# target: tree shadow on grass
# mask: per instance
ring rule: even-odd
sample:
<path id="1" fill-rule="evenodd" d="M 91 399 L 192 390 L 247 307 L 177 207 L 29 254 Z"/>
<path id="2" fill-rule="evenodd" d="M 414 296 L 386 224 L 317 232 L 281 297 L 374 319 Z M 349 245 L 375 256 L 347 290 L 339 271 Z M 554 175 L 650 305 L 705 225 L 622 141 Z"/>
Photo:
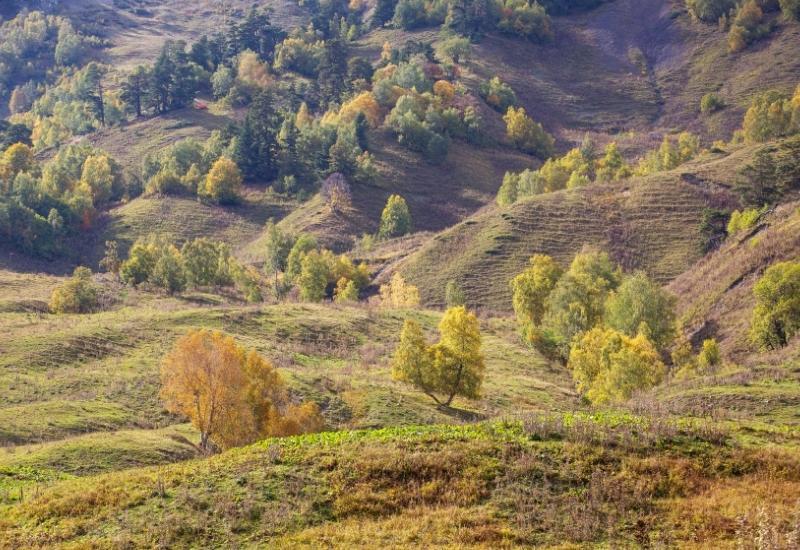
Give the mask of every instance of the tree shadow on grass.
<path id="1" fill-rule="evenodd" d="M 487 419 L 487 415 L 478 412 L 457 408 L 456 407 L 440 405 L 437 408 L 440 412 L 456 420 L 463 422 L 479 422 Z"/>

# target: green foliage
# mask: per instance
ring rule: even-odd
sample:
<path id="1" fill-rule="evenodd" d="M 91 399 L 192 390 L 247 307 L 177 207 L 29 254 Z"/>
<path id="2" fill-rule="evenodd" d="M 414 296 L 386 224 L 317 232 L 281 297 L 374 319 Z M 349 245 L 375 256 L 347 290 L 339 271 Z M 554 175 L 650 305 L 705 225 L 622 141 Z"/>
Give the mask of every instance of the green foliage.
<path id="1" fill-rule="evenodd" d="M 300 274 L 302 267 L 302 261 L 304 256 L 308 253 L 318 248 L 317 242 L 314 236 L 309 234 L 300 234 L 295 241 L 287 257 L 285 276 L 290 282 L 295 280 Z"/>
<path id="2" fill-rule="evenodd" d="M 624 278 L 618 289 L 610 295 L 605 304 L 604 322 L 608 327 L 633 337 L 640 333 L 645 334 L 660 351 L 669 347 L 675 335 L 675 313 L 676 297 L 665 290 L 640 271 Z"/>
<path id="3" fill-rule="evenodd" d="M 325 44 L 321 41 L 308 41 L 302 37 L 289 37 L 279 44 L 276 50 L 274 66 L 277 71 L 294 71 L 302 75 L 309 77 L 316 77 L 318 73 L 325 54 Z"/>
<path id="4" fill-rule="evenodd" d="M 534 121 L 526 115 L 525 109 L 521 107 L 517 109 L 510 107 L 503 118 L 506 123 L 506 130 L 507 136 L 514 146 L 524 152 L 535 155 L 543 159 L 549 157 L 553 153 L 555 141 L 553 137 L 545 131 L 542 125 Z"/>
<path id="5" fill-rule="evenodd" d="M 721 364 L 722 359 L 720 350 L 717 341 L 713 339 L 705 339 L 703 342 L 702 347 L 697 359 L 699 367 L 705 372 L 709 372 Z"/>
<path id="6" fill-rule="evenodd" d="M 720 17 L 727 14 L 732 9 L 736 7 L 736 0 L 686 0 L 687 7 L 692 15 L 699 20 L 709 23 L 716 23 Z"/>
<path id="7" fill-rule="evenodd" d="M 714 93 L 707 93 L 701 98 L 700 107 L 700 111 L 704 114 L 712 114 L 724 108 L 725 104 L 724 100 L 718 95 Z"/>
<path id="8" fill-rule="evenodd" d="M 777 186 L 776 169 L 775 161 L 769 148 L 762 148 L 756 152 L 753 161 L 740 170 L 734 188 L 744 204 L 758 207 L 775 202 L 779 197 Z"/>
<path id="9" fill-rule="evenodd" d="M 498 31 L 505 33 L 520 36 L 537 43 L 548 43 L 554 39 L 554 33 L 550 19 L 544 7 L 536 1 L 532 2 L 525 0 L 499 0 L 500 19 L 497 24 Z"/>
<path id="10" fill-rule="evenodd" d="M 753 313 L 750 336 L 752 340 L 760 349 L 767 350 L 777 349 L 786 345 L 789 341 L 800 329 L 800 262 L 779 262 L 769 267 L 755 285 L 753 290 L 756 301 L 756 306 Z"/>
<path id="11" fill-rule="evenodd" d="M 732 236 L 738 233 L 754 227 L 764 213 L 764 209 L 751 208 L 740 211 L 735 209 L 731 214 L 727 227 L 727 233 Z"/>
<path id="12" fill-rule="evenodd" d="M 753 160 L 738 172 L 734 187 L 743 204 L 758 207 L 778 202 L 789 193 L 800 188 L 800 136 L 795 136 L 779 143 L 776 147 L 770 146 L 759 149 L 755 154 Z"/>
<path id="13" fill-rule="evenodd" d="M 187 284 L 194 287 L 207 286 L 228 286 L 232 284 L 230 269 L 230 251 L 227 245 L 213 241 L 207 238 L 199 238 L 192 241 L 187 241 L 181 249 Z"/>
<path id="14" fill-rule="evenodd" d="M 329 264 L 321 253 L 316 250 L 312 250 L 303 256 L 300 273 L 297 281 L 301 298 L 305 301 L 317 302 L 321 301 L 325 298 L 329 275 Z"/>
<path id="15" fill-rule="evenodd" d="M 29 81 L 43 84 L 48 76 L 48 71 L 56 72 L 61 69 L 79 64 L 90 47 L 97 46 L 97 41 L 76 31 L 69 19 L 59 16 L 47 15 L 41 11 L 24 11 L 12 19 L 2 22 L 0 28 L 0 99 L 7 99 L 6 94 L 18 84 Z"/>
<path id="16" fill-rule="evenodd" d="M 457 64 L 461 61 L 465 60 L 469 55 L 471 51 L 471 44 L 469 39 L 456 35 L 451 36 L 446 35 L 436 43 L 434 50 L 437 58 L 440 62 Z"/>
<path id="17" fill-rule="evenodd" d="M 784 16 L 787 20 L 800 20 L 800 0 L 779 0 L 780 7 Z"/>
<path id="18" fill-rule="evenodd" d="M 560 278 L 547 298 L 541 325 L 543 332 L 549 334 L 563 359 L 568 356 L 569 348 L 574 339 L 601 322 L 603 318 L 605 302 L 610 292 L 619 286 L 622 274 L 605 252 L 589 251 L 578 254 L 564 275 Z"/>
<path id="19" fill-rule="evenodd" d="M 616 142 L 612 142 L 605 148 L 605 155 L 598 161 L 597 176 L 597 181 L 604 182 L 608 182 L 626 178 L 631 175 L 631 170 L 620 153 Z"/>
<path id="20" fill-rule="evenodd" d="M 382 212 L 378 235 L 382 238 L 391 238 L 405 235 L 411 231 L 412 223 L 410 212 L 407 204 L 404 198 L 399 195 L 391 195 L 388 199 L 385 207 Z"/>
<path id="21" fill-rule="evenodd" d="M 439 325 L 440 341 L 430 347 L 427 343 L 420 327 L 414 320 L 406 320 L 400 336 L 400 342 L 393 357 L 392 372 L 395 379 L 410 383 L 432 398 L 439 405 L 448 407 L 456 395 L 471 398 L 479 397 L 483 381 L 485 366 L 481 346 L 481 336 L 477 317 L 463 306 L 447 309 Z"/>
<path id="22" fill-rule="evenodd" d="M 666 369 L 655 347 L 643 334 L 631 337 L 612 329 L 597 327 L 585 333 L 571 349 L 568 364 L 572 372 L 579 392 L 594 404 L 618 403 L 629 399 L 635 392 L 649 389 L 661 382 L 666 373 Z"/>
<path id="23" fill-rule="evenodd" d="M 343 277 L 337 283 L 334 293 L 334 301 L 340 303 L 357 302 L 359 297 L 359 288 L 355 281 L 349 280 Z"/>
<path id="24" fill-rule="evenodd" d="M 174 245 L 167 244 L 158 250 L 155 263 L 151 272 L 148 277 L 148 281 L 152 284 L 167 291 L 170 295 L 182 291 L 186 288 L 187 281 L 185 265 L 181 253 Z"/>
<path id="25" fill-rule="evenodd" d="M 561 276 L 563 271 L 551 257 L 544 255 L 533 255 L 529 261 L 529 267 L 511 280 L 510 284 L 513 294 L 513 305 L 517 320 L 524 337 L 529 341 L 534 342 L 537 338 L 538 329 L 546 312 L 546 301 Z"/>
<path id="26" fill-rule="evenodd" d="M 278 278 L 279 273 L 286 271 L 288 266 L 288 259 L 294 245 L 295 239 L 290 235 L 284 232 L 270 219 L 265 229 L 266 241 L 265 263 L 264 267 L 266 272 L 274 276 L 274 284 L 276 295 L 282 294 Z"/>
<path id="27" fill-rule="evenodd" d="M 769 34 L 772 30 L 772 26 L 770 22 L 765 22 L 763 11 L 756 0 L 746 0 L 739 8 L 731 26 L 728 37 L 729 48 L 731 52 L 740 52 L 753 42 Z"/>
<path id="28" fill-rule="evenodd" d="M 447 283 L 445 290 L 445 305 L 449 308 L 466 305 L 466 298 L 463 290 L 456 280 L 452 280 Z"/>
<path id="29" fill-rule="evenodd" d="M 488 81 L 482 83 L 480 89 L 480 95 L 492 108 L 501 113 L 506 113 L 510 107 L 515 107 L 518 102 L 516 95 L 512 88 L 498 77 L 495 76 Z"/>
<path id="30" fill-rule="evenodd" d="M 746 140 L 750 142 L 763 142 L 800 132 L 800 86 L 798 86 L 793 98 L 775 91 L 769 91 L 759 95 L 753 100 L 744 117 L 742 131 Z"/>
<path id="31" fill-rule="evenodd" d="M 668 136 L 665 136 L 659 149 L 650 152 L 643 158 L 640 161 L 633 171 L 637 175 L 646 175 L 671 170 L 692 159 L 700 151 L 699 139 L 691 133 L 683 132 L 678 137 L 676 142 Z M 620 174 L 618 169 L 615 179 L 621 179 Z"/>
<path id="32" fill-rule="evenodd" d="M 52 312 L 57 314 L 70 313 L 88 313 L 94 310 L 97 306 L 97 289 L 92 280 L 92 273 L 90 269 L 85 267 L 79 267 L 74 270 L 72 277 L 67 281 L 56 288 L 53 292 L 50 300 L 49 307 Z"/>

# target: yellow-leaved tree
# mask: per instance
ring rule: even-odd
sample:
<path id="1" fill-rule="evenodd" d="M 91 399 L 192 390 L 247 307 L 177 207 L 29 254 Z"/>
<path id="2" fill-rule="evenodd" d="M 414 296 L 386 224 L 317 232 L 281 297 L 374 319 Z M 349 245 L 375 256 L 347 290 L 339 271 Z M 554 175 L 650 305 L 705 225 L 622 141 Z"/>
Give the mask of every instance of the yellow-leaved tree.
<path id="1" fill-rule="evenodd" d="M 240 170 L 235 162 L 225 157 L 221 157 L 213 165 L 206 178 L 201 184 L 198 190 L 198 194 L 220 203 L 233 203 L 238 197 L 239 191 L 242 185 L 242 175 Z"/>
<path id="2" fill-rule="evenodd" d="M 237 345 L 233 338 L 217 331 L 195 330 L 178 340 L 172 350 L 163 360 L 161 370 L 161 396 L 168 411 L 186 416 L 200 432 L 200 450 L 207 453 L 253 442 L 263 437 L 291 435 L 322 430 L 324 422 L 316 405 L 309 402 L 298 406 L 291 403 L 280 375 L 269 362 L 252 350 L 248 351 Z"/>
<path id="3" fill-rule="evenodd" d="M 478 318 L 463 306 L 448 309 L 439 324 L 440 341 L 430 347 L 426 341 L 419 324 L 412 320 L 406 320 L 400 336 L 400 342 L 393 357 L 392 368 L 393 377 L 398 380 L 410 383 L 432 398 L 439 406 L 448 407 L 456 396 L 471 398 L 479 398 L 485 370 L 484 357 L 481 348 L 482 342 Z"/>
<path id="4" fill-rule="evenodd" d="M 613 329 L 598 326 L 585 333 L 572 347 L 569 357 L 568 365 L 572 372 L 578 391 L 594 404 L 625 401 L 637 391 L 648 389 L 660 383 L 666 372 L 666 368 L 662 361 L 658 352 L 646 335 L 641 333 L 634 337 L 630 337 Z"/>
<path id="5" fill-rule="evenodd" d="M 388 284 L 380 286 L 379 290 L 382 306 L 388 308 L 411 308 L 419 306 L 420 302 L 419 292 L 417 287 L 407 283 L 400 273 L 396 272 Z"/>

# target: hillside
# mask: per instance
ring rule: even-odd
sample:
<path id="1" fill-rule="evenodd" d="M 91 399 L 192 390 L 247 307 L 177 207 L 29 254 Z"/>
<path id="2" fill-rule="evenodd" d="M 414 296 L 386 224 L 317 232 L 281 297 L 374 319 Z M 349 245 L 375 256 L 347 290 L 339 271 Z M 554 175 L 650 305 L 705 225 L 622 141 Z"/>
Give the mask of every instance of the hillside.
<path id="1" fill-rule="evenodd" d="M 795 260 L 800 254 L 800 241 L 797 234 L 800 221 L 799 203 L 792 202 L 782 205 L 769 214 L 755 227 L 731 238 L 724 245 L 671 282 L 668 288 L 680 298 L 678 309 L 681 322 L 695 343 L 710 337 L 716 338 L 731 359 L 748 363 L 766 363 L 779 364 L 798 354 L 798 347 L 794 344 L 773 354 L 755 354 L 748 337 L 752 312 L 755 302 L 752 291 L 755 282 L 771 264 L 781 261 Z"/>
<path id="2" fill-rule="evenodd" d="M 669 422 L 634 417 L 598 418 L 575 416 L 562 420 L 531 417 L 527 422 L 334 433 L 265 442 L 208 460 L 59 483 L 25 503 L 9 509 L 0 524 L 7 531 L 6 546 L 46 547 L 55 545 L 218 546 L 261 543 L 290 548 L 321 544 L 335 548 L 380 545 L 387 548 L 420 547 L 510 548 L 530 545 L 545 547 L 590 546 L 603 539 L 621 547 L 660 544 L 690 548 L 730 548 L 757 540 L 759 530 L 792 526 L 796 492 L 799 488 L 797 454 L 739 448 L 726 433 L 705 432 L 702 424 L 677 428 Z M 764 517 L 757 516 L 752 503 L 769 501 Z"/>
<path id="3" fill-rule="evenodd" d="M 732 210 L 739 202 L 730 189 L 737 170 L 752 158 L 754 147 L 735 147 L 725 152 L 709 153 L 672 171 L 609 185 L 597 184 L 585 188 L 545 194 L 522 200 L 508 208 L 490 206 L 452 228 L 437 235 L 408 257 L 392 266 L 419 287 L 426 303 L 439 305 L 443 302 L 445 285 L 450 280 L 456 280 L 463 286 L 471 304 L 496 310 L 509 311 L 511 303 L 507 281 L 523 269 L 530 256 L 537 253 L 550 254 L 565 266 L 585 245 L 607 250 L 627 270 L 642 269 L 659 281 L 667 282 L 681 274 L 702 257 L 709 237 L 702 229 L 703 214 L 708 209 Z"/>
<path id="4" fill-rule="evenodd" d="M 0 510 L 0 550 L 111 548 L 470 548 L 791 550 L 800 545 L 800 3 L 744 0 L 726 17 L 695 15 L 720 3 L 677 0 L 0 0 Z M 764 293 L 756 283 L 776 262 L 786 262 Z M 759 349 L 750 335 L 759 329 L 769 350 Z"/>

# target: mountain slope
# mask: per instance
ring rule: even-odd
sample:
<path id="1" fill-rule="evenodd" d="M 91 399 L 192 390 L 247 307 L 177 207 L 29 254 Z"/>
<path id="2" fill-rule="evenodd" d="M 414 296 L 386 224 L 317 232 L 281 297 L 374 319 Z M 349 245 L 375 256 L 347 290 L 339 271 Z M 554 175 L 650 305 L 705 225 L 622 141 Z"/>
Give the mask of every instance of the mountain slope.
<path id="1" fill-rule="evenodd" d="M 707 338 L 716 338 L 729 358 L 738 361 L 778 364 L 798 355 L 800 342 L 796 339 L 785 349 L 769 354 L 757 354 L 748 339 L 752 312 L 755 302 L 752 291 L 753 286 L 766 268 L 778 261 L 796 260 L 800 255 L 800 202 L 790 202 L 779 207 L 752 229 L 731 237 L 724 245 L 671 282 L 668 288 L 679 297 L 678 313 L 685 330 L 696 344 Z"/>
<path id="2" fill-rule="evenodd" d="M 701 227 L 706 209 L 731 210 L 739 202 L 729 189 L 737 170 L 751 158 L 755 147 L 739 146 L 726 153 L 708 153 L 671 171 L 611 184 L 595 184 L 584 188 L 540 195 L 522 200 L 507 208 L 492 206 L 433 238 L 381 277 L 397 269 L 418 286 L 426 303 L 439 305 L 443 303 L 445 286 L 449 280 L 457 280 L 464 289 L 471 305 L 509 311 L 511 304 L 508 281 L 523 269 L 529 257 L 537 253 L 549 254 L 565 265 L 584 245 L 606 249 L 626 270 L 643 269 L 659 281 L 666 282 L 678 276 L 702 257 L 709 237 Z"/>

